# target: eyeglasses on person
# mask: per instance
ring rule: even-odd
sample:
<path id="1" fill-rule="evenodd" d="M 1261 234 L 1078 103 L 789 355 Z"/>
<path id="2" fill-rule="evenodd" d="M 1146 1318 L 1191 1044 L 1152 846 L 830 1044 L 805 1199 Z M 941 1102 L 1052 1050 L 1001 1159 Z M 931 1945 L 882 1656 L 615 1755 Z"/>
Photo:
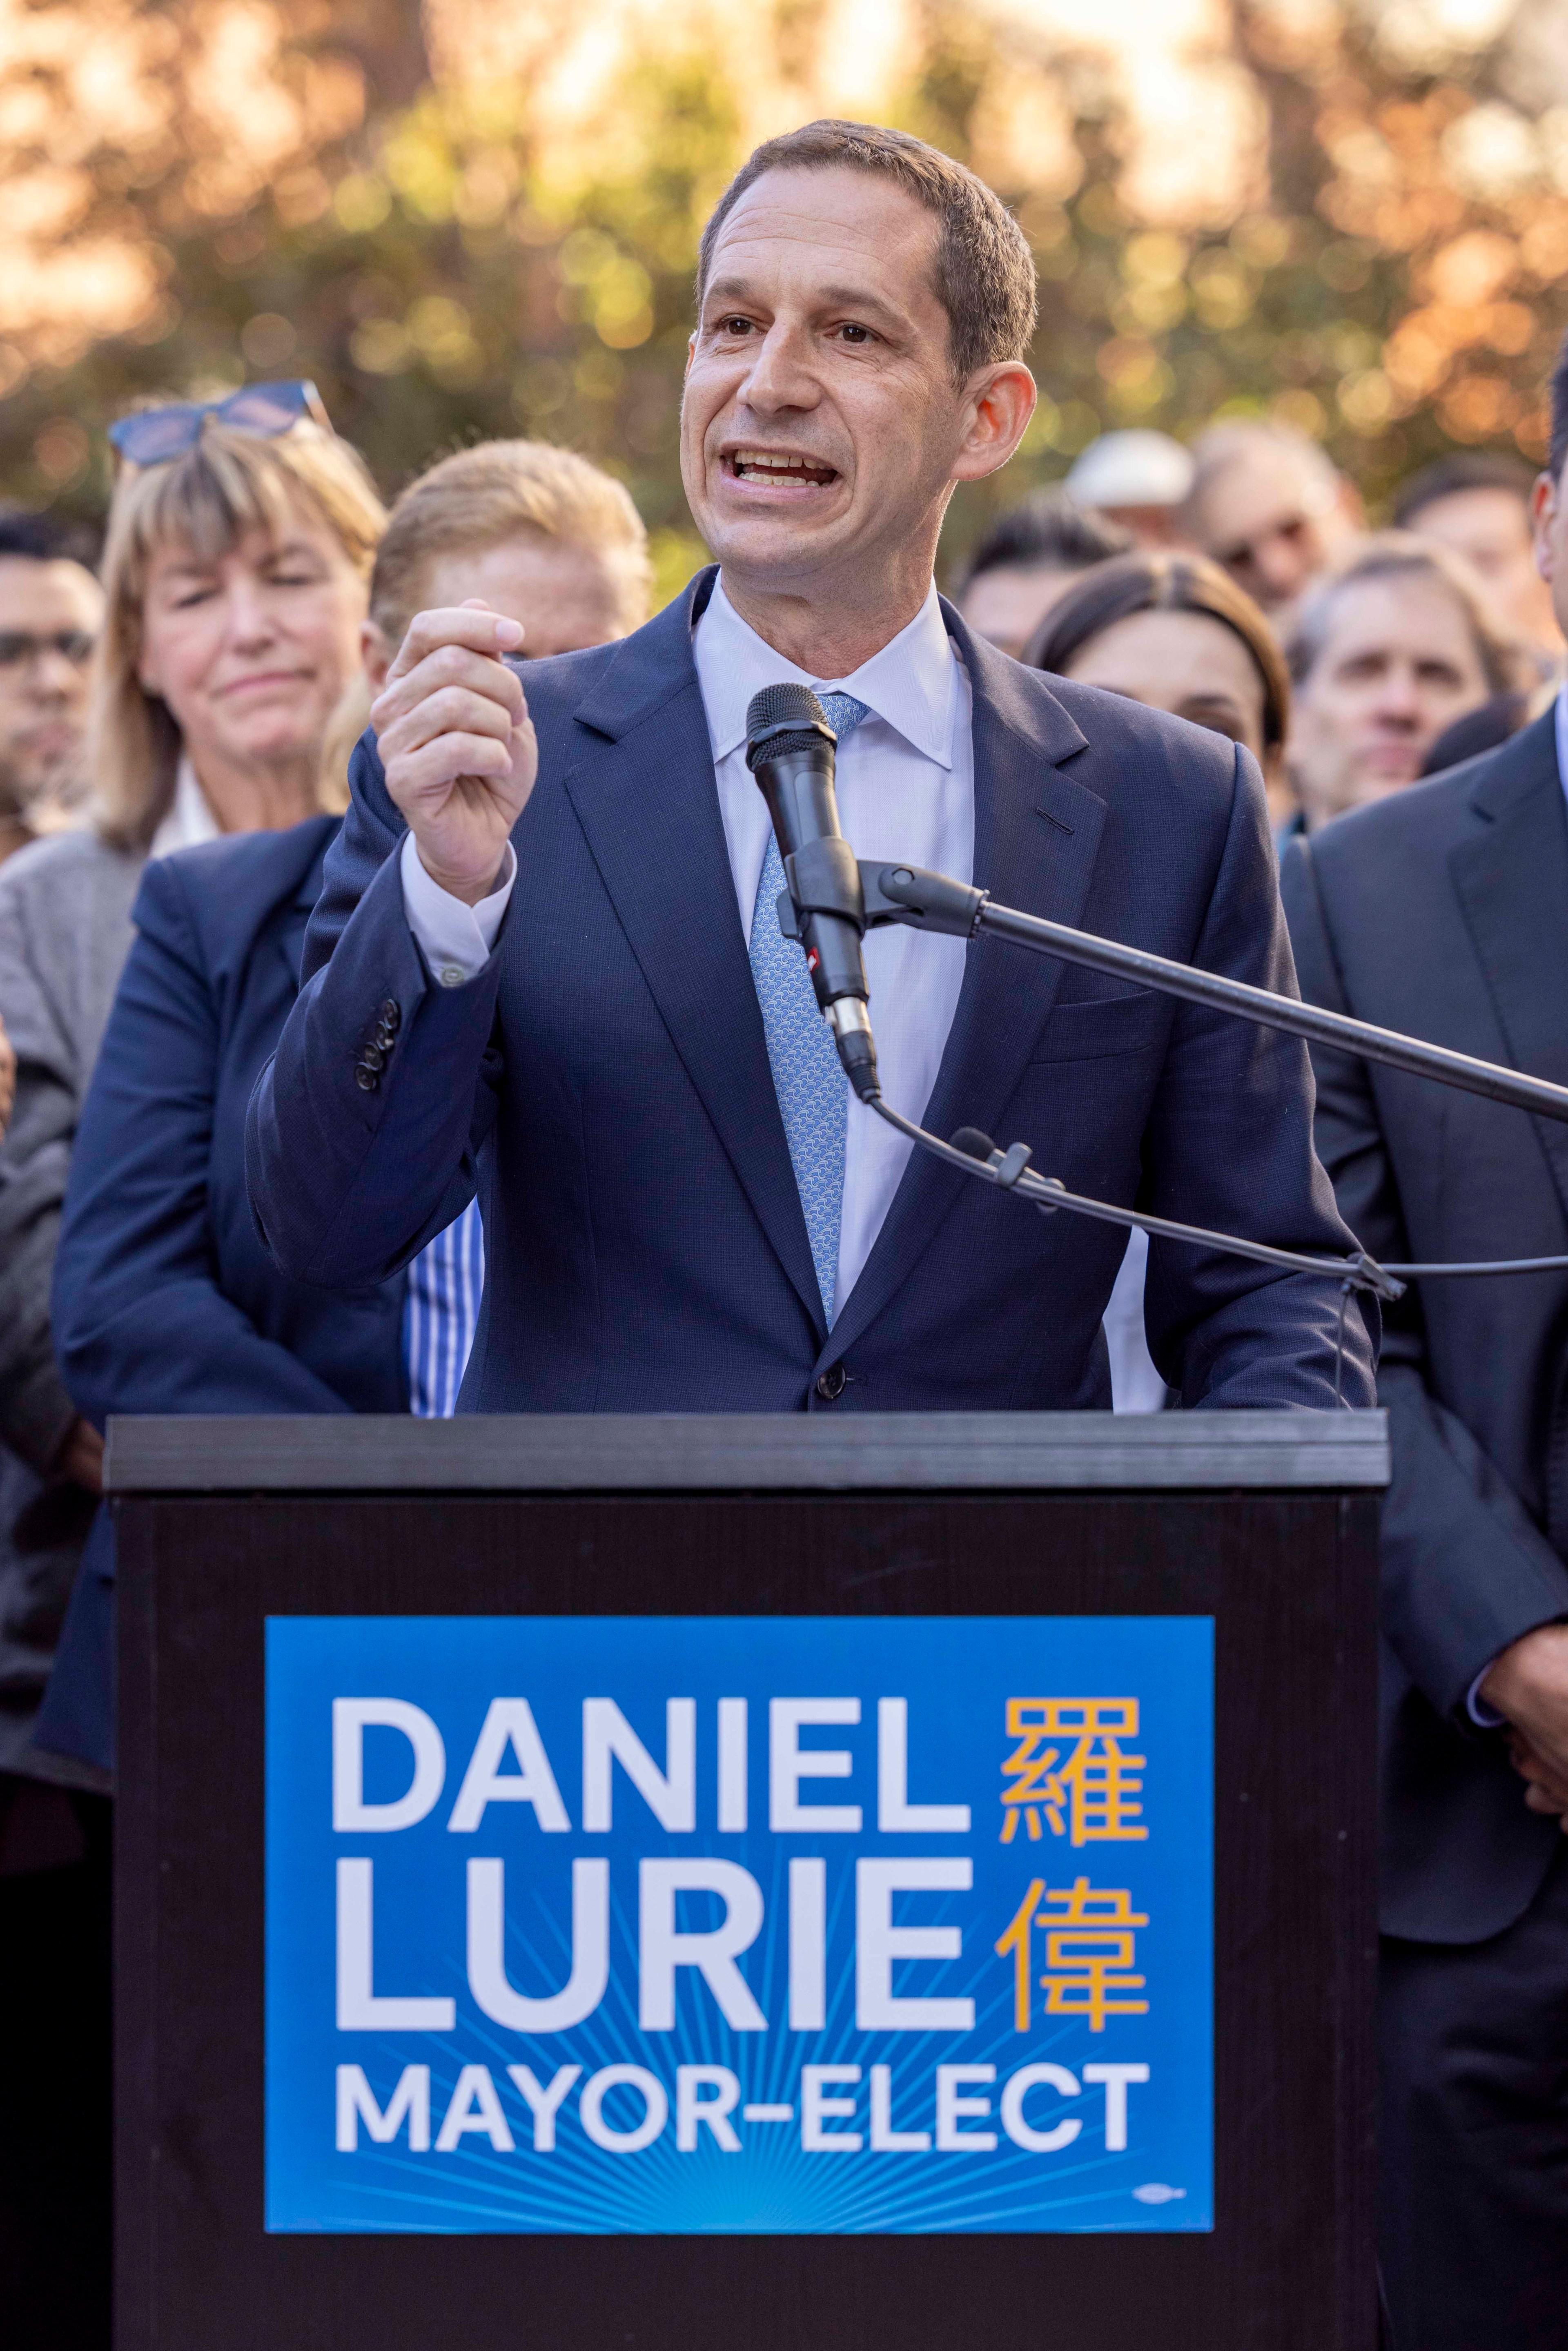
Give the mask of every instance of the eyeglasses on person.
<path id="1" fill-rule="evenodd" d="M 141 466 L 166 462 L 195 447 L 210 421 L 233 431 L 265 438 L 281 437 L 307 416 L 329 433 L 333 429 L 315 383 L 307 379 L 245 386 L 223 397 L 204 402 L 173 403 L 133 412 L 109 426 L 108 439 L 122 459 Z"/>
<path id="2" fill-rule="evenodd" d="M 0 632 L 0 672 L 11 671 L 40 660 L 50 652 L 59 655 L 75 667 L 84 667 L 92 654 L 95 641 L 91 634 L 78 631 L 66 630 L 47 634 L 22 632 Z"/>

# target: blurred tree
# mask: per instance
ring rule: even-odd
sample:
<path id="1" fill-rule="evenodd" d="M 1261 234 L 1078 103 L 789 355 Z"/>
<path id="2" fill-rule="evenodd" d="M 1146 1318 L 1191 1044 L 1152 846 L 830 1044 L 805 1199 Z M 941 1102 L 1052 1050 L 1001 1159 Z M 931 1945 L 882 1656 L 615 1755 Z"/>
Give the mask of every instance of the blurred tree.
<path id="1" fill-rule="evenodd" d="M 701 556 L 681 496 L 674 439 L 696 238 L 706 211 L 756 133 L 835 104 L 830 9 L 781 0 L 736 30 L 763 98 L 722 43 L 643 30 L 570 122 L 529 61 L 556 20 L 512 11 L 503 28 L 535 44 L 514 57 L 417 0 L 0 0 L 0 163 L 15 269 L 0 295 L 0 486 L 25 501 L 99 506 L 109 485 L 101 428 L 121 407 L 160 391 L 206 392 L 253 377 L 308 372 L 391 491 L 441 450 L 492 434 L 534 433 L 580 446 L 626 478 L 655 536 L 662 585 L 674 588 Z M 879 111 L 973 162 L 1018 209 L 1040 267 L 1040 412 L 1016 465 L 956 501 L 947 543 L 960 548 L 990 509 L 1058 473 L 1099 430 L 1136 422 L 1189 434 L 1217 412 L 1275 413 L 1322 437 L 1377 501 L 1409 465 L 1457 440 L 1544 449 L 1543 383 L 1568 315 L 1568 67 L 1541 67 L 1535 1 L 1491 0 L 1497 25 L 1456 51 L 1437 0 L 1366 10 L 1352 0 L 1247 0 L 1228 47 L 1155 76 L 1086 43 L 1081 12 L 1030 0 L 988 13 L 930 0 L 885 75 Z"/>

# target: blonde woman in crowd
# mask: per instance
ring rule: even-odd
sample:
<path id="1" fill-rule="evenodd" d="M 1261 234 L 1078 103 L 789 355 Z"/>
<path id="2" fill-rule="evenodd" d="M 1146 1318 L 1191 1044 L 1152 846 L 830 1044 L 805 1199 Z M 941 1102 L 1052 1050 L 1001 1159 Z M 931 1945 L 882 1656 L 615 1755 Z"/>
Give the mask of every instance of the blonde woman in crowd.
<path id="1" fill-rule="evenodd" d="M 308 387 L 258 387 L 206 411 L 179 406 L 141 412 L 116 428 L 123 461 L 111 507 L 105 559 L 106 621 L 93 679 L 88 755 L 94 795 L 90 825 L 23 850 L 0 871 L 0 999 L 22 1063 L 17 1105 L 0 1171 L 0 1384 L 31 1458 L 97 1490 L 101 1444 L 71 1403 L 56 1367 L 47 1311 L 50 1274 L 74 1134 L 131 935 L 131 909 L 148 859 L 223 834 L 291 826 L 321 808 L 320 752 L 326 726 L 357 664 L 371 563 L 386 517 L 361 458 L 331 432 Z"/>

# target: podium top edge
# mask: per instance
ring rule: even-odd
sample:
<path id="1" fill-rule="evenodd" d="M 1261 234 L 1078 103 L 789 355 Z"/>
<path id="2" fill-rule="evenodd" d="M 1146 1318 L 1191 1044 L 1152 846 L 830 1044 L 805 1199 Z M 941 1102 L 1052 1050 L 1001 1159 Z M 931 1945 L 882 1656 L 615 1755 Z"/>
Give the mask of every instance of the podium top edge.
<path id="1" fill-rule="evenodd" d="M 1389 1442 L 1384 1411 L 1255 1411 L 1117 1416 L 1092 1413 L 460 1416 L 447 1421 L 390 1416 L 116 1417 L 109 1423 L 105 1488 L 112 1495 L 246 1492 L 596 1492 L 1384 1489 L 1390 1479 Z"/>

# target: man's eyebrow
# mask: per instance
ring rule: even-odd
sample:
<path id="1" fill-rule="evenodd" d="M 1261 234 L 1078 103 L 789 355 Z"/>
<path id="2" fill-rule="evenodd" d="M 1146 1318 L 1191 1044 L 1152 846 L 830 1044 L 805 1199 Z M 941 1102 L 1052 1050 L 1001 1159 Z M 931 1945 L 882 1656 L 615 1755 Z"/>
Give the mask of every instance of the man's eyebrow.
<path id="1" fill-rule="evenodd" d="M 869 287 L 862 286 L 839 286 L 823 287 L 821 299 L 830 307 L 856 312 L 874 314 L 889 326 L 903 332 L 912 331 L 913 323 L 909 314 Z"/>
<path id="2" fill-rule="evenodd" d="M 819 308 L 851 310 L 874 316 L 906 331 L 910 324 L 907 315 L 866 286 L 828 285 L 818 289 L 815 299 Z M 737 277 L 718 277 L 710 281 L 706 292 L 705 302 L 719 299 L 745 300 L 753 298 L 753 289 L 746 279 Z"/>

